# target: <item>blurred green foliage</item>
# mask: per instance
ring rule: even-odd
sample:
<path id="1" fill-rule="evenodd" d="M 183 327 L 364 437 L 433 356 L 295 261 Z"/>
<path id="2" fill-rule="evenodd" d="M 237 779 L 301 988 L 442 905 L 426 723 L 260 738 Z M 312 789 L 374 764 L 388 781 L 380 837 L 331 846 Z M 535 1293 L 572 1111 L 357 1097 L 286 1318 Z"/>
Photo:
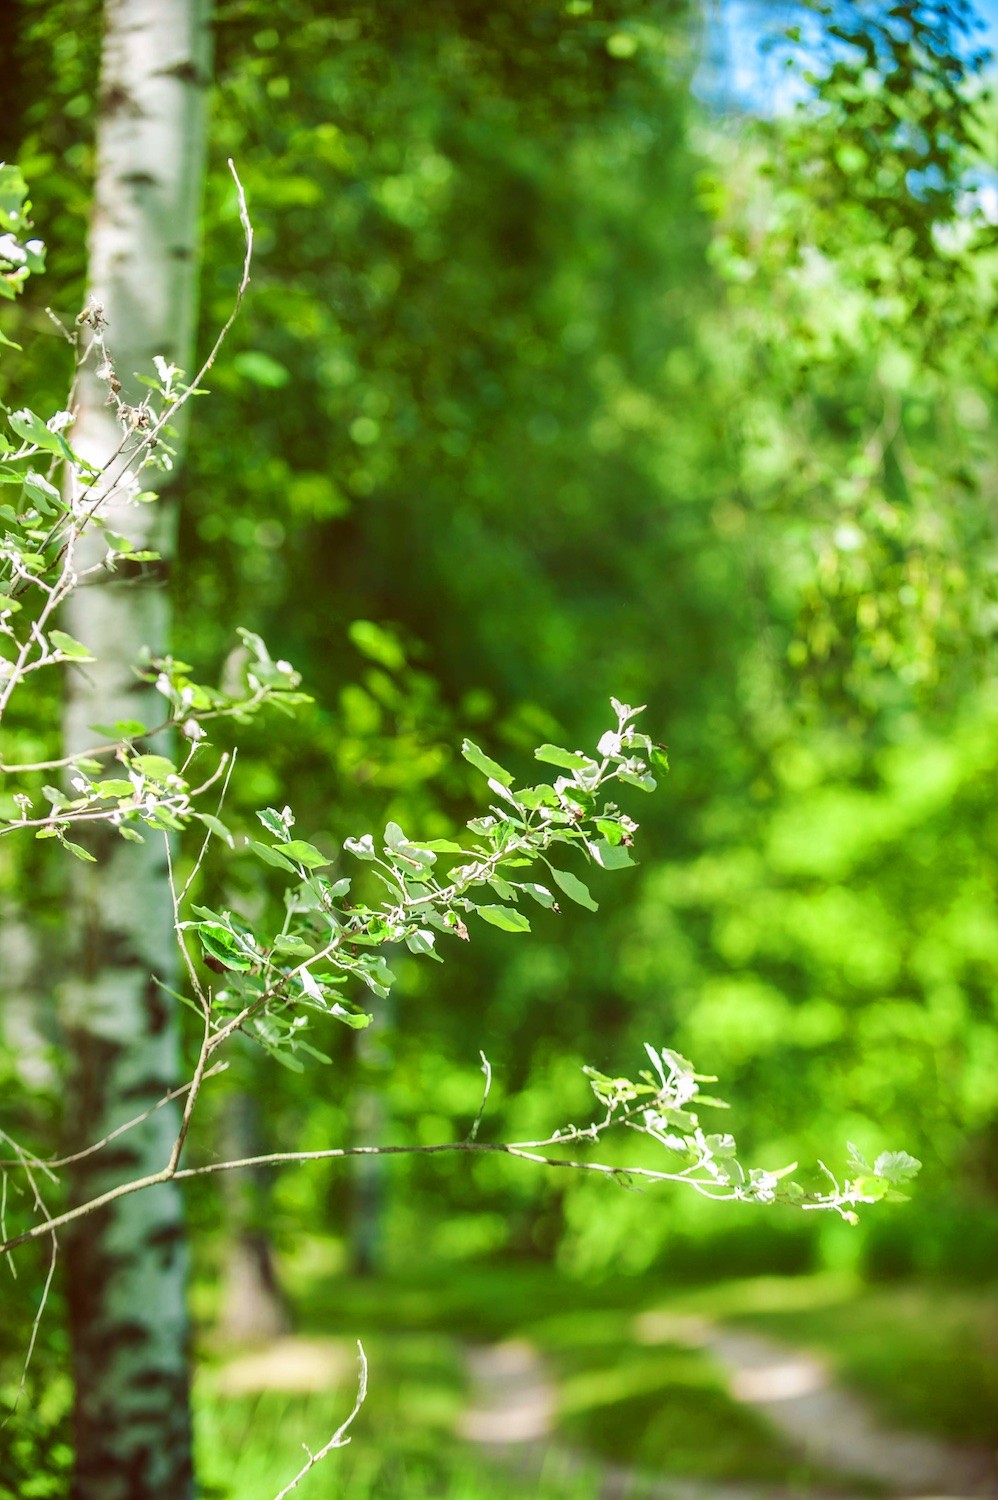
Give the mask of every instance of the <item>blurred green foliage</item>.
<path id="1" fill-rule="evenodd" d="M 950 8 L 913 2 L 911 35 L 895 36 L 883 6 L 857 42 L 858 7 L 833 7 L 826 56 L 805 52 L 809 96 L 788 118 L 716 118 L 690 98 L 697 18 L 682 6 L 614 1 L 282 4 L 227 0 L 217 9 L 217 72 L 202 295 L 205 337 L 229 310 L 240 247 L 226 156 L 237 159 L 258 235 L 251 300 L 198 414 L 183 488 L 178 649 L 187 659 L 232 672 L 235 622 L 253 628 L 301 671 L 318 704 L 278 735 L 250 730 L 227 822 L 283 799 L 331 842 L 390 817 L 431 838 L 468 810 L 470 780 L 455 748 L 466 731 L 519 772 L 538 737 L 589 743 L 612 692 L 649 705 L 647 722 L 668 745 L 675 772 L 648 821 L 644 869 L 622 873 L 599 916 L 538 917 L 529 952 L 488 936 L 439 972 L 398 958 L 404 998 L 372 1057 L 346 1036 L 327 1039 L 335 1066 L 290 1083 L 244 1058 L 232 1074 L 261 1098 L 267 1140 L 308 1149 L 349 1137 L 358 1091 L 381 1093 L 391 1139 L 438 1139 L 465 1132 L 480 1099 L 479 1047 L 495 1066 L 498 1087 L 485 1128 L 527 1134 L 584 1109 L 583 1060 L 616 1073 L 645 1038 L 672 1043 L 720 1073 L 757 1152 L 782 1160 L 903 1142 L 925 1160 L 924 1211 L 887 1210 L 893 1227 L 855 1233 L 724 1218 L 707 1207 L 540 1178 L 507 1163 L 393 1166 L 384 1237 L 390 1261 L 424 1249 L 450 1260 L 498 1250 L 557 1258 L 578 1272 L 643 1271 L 667 1255 L 676 1275 L 862 1259 L 882 1268 L 980 1271 L 998 1179 L 995 864 L 994 238 L 979 209 L 993 119 Z M 22 63 L 3 141 L 27 174 L 53 269 L 16 315 L 41 330 L 41 295 L 70 317 L 80 303 L 99 28 L 96 0 L 21 0 L 16 44 Z M 349 1178 L 326 1164 L 282 1174 L 259 1208 L 278 1243 L 349 1220 Z M 264 875 L 240 861 L 210 867 L 225 900 L 266 901 Z M 217 1265 L 213 1188 L 191 1195 L 205 1268 Z M 57 393 L 66 357 L 54 333 L 30 375 Z M 41 873 L 36 888 L 55 911 L 57 878 Z M 1 865 L 5 893 L 25 872 Z"/>

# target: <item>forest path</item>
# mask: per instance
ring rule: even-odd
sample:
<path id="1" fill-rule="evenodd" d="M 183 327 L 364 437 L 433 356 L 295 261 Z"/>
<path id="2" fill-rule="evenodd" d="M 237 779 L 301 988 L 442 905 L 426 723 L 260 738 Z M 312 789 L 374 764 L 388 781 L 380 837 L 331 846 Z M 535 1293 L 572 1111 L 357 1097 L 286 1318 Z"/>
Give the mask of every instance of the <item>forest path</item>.
<path id="1" fill-rule="evenodd" d="M 648 1312 L 637 1320 L 636 1333 L 643 1344 L 678 1344 L 705 1350 L 722 1369 L 729 1394 L 737 1401 L 752 1405 L 804 1458 L 852 1481 L 859 1477 L 879 1482 L 895 1495 L 940 1500 L 969 1500 L 973 1497 L 998 1496 L 998 1477 L 988 1453 L 883 1426 L 863 1398 L 837 1384 L 826 1362 L 807 1351 L 782 1344 L 762 1335 L 725 1327 L 705 1319 Z M 528 1470 L 554 1462 L 558 1472 L 594 1473 L 595 1465 L 551 1442 L 558 1402 L 557 1386 L 538 1351 L 525 1339 L 468 1349 L 466 1358 L 472 1396 L 459 1428 L 461 1436 L 506 1459 L 512 1455 Z M 725 1484 L 648 1476 L 625 1468 L 601 1466 L 600 1500 L 642 1495 L 651 1500 L 787 1500 L 792 1491 L 774 1486 Z"/>

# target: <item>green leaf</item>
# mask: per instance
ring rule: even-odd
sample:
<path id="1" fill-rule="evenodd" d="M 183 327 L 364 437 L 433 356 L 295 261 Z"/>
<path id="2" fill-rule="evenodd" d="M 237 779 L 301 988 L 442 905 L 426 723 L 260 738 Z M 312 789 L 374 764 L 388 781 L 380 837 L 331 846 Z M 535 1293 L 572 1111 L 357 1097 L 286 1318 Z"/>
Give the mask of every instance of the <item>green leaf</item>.
<path id="1" fill-rule="evenodd" d="M 230 831 L 222 821 L 212 814 L 204 813 L 197 813 L 196 816 L 213 835 L 227 844 L 230 848 L 234 848 L 234 840 Z"/>
<path id="2" fill-rule="evenodd" d="M 551 867 L 552 877 L 564 894 L 577 903 L 593 911 L 598 910 L 598 905 L 592 898 L 586 885 L 572 873 Z"/>
<path id="3" fill-rule="evenodd" d="M 316 950 L 301 938 L 295 935 L 284 934 L 279 936 L 275 939 L 273 950 L 276 955 L 300 958 L 309 958 L 313 956 Z"/>
<path id="4" fill-rule="evenodd" d="M 274 1059 L 288 1070 L 297 1074 L 303 1074 L 305 1070 L 304 1065 L 301 1060 L 281 1047 L 272 1045 L 263 1040 L 266 1050 Z"/>
<path id="5" fill-rule="evenodd" d="M 628 849 L 621 844 L 613 845 L 607 840 L 601 840 L 595 843 L 589 843 L 588 847 L 593 858 L 603 869 L 610 870 L 631 866 L 635 863 Z"/>
<path id="6" fill-rule="evenodd" d="M 203 947 L 208 955 L 228 969 L 243 972 L 249 971 L 253 966 L 253 959 L 246 953 L 235 934 L 231 930 L 220 923 L 202 922 L 195 929 Z"/>
<path id="7" fill-rule="evenodd" d="M 92 661 L 96 659 L 91 653 L 89 649 L 71 636 L 58 629 L 51 629 L 48 633 L 51 642 L 65 659 L 75 661 Z"/>
<path id="8" fill-rule="evenodd" d="M 593 770 L 595 764 L 590 758 L 579 752 L 572 752 L 551 744 L 546 743 L 536 749 L 534 753 L 536 759 L 540 761 L 573 771 Z"/>
<path id="9" fill-rule="evenodd" d="M 298 874 L 297 868 L 279 850 L 255 840 L 249 840 L 247 848 L 265 863 L 291 874 Z"/>
<path id="10" fill-rule="evenodd" d="M 101 797 L 122 799 L 132 797 L 135 790 L 131 782 L 125 779 L 113 778 L 95 782 L 91 788 L 92 792 Z"/>
<path id="11" fill-rule="evenodd" d="M 332 862 L 326 857 L 312 844 L 303 840 L 293 840 L 281 845 L 281 853 L 298 864 L 310 870 L 327 866 Z"/>
<path id="12" fill-rule="evenodd" d="M 921 1169 L 921 1161 L 902 1150 L 895 1152 L 883 1152 L 875 1160 L 873 1170 L 876 1176 L 894 1185 L 910 1181 L 916 1177 Z"/>
<path id="13" fill-rule="evenodd" d="M 411 952 L 431 957 L 439 962 L 443 961 L 435 950 L 435 934 L 427 929 L 418 929 L 406 936 L 405 943 Z"/>
<path id="14" fill-rule="evenodd" d="M 655 791 L 657 784 L 655 778 L 648 774 L 640 775 L 621 769 L 617 774 L 619 780 L 647 792 Z"/>
<path id="15" fill-rule="evenodd" d="M 394 634 L 373 622 L 366 620 L 356 620 L 350 624 L 347 632 L 350 640 L 357 650 L 370 659 L 391 671 L 400 671 L 405 667 L 406 661 L 405 654 Z"/>
<path id="16" fill-rule="evenodd" d="M 266 830 L 283 842 L 287 840 L 288 836 L 287 828 L 284 820 L 274 808 L 267 808 L 256 812 L 256 816 Z"/>
<path id="17" fill-rule="evenodd" d="M 559 804 L 557 794 L 550 785 L 543 783 L 535 787 L 521 789 L 517 793 L 517 800 L 522 807 L 532 810 L 542 806 L 549 808 L 557 808 Z"/>
<path id="18" fill-rule="evenodd" d="M 254 384 L 267 389 L 281 389 L 291 380 L 291 373 L 284 365 L 263 351 L 245 350 L 236 354 L 232 360 L 232 366 L 236 373 Z"/>
<path id="19" fill-rule="evenodd" d="M 28 189 L 20 168 L 13 164 L 0 163 L 0 221 L 5 229 L 19 228 Z"/>
<path id="20" fill-rule="evenodd" d="M 237 633 L 245 646 L 252 652 L 258 663 L 271 663 L 272 658 L 264 641 L 258 634 L 243 627 L 237 627 Z M 267 810 L 273 813 L 273 808 Z"/>
<path id="21" fill-rule="evenodd" d="M 340 1003 L 334 1003 L 329 1009 L 328 1013 L 352 1029 L 364 1029 L 371 1024 L 373 1017 L 369 1014 L 348 1009 Z"/>
<path id="22" fill-rule="evenodd" d="M 547 909 L 554 909 L 557 905 L 554 896 L 544 885 L 533 882 L 518 883 L 518 888 L 529 894 L 538 904 Z"/>
<path id="23" fill-rule="evenodd" d="M 149 733 L 149 727 L 140 721 L 134 720 L 117 721 L 112 725 L 95 725 L 89 726 L 93 731 L 112 741 L 125 740 L 130 741 L 141 737 Z"/>
<path id="24" fill-rule="evenodd" d="M 358 839 L 348 838 L 344 841 L 344 848 L 356 857 L 362 860 L 373 860 L 377 857 L 372 836 L 367 834 Z"/>
<path id="25" fill-rule="evenodd" d="M 465 759 L 488 778 L 497 782 L 507 788 L 512 785 L 513 779 L 511 774 L 489 757 L 473 742 L 469 739 L 465 738 L 462 743 L 462 754 Z"/>
<path id="26" fill-rule="evenodd" d="M 873 1175 L 857 1177 L 851 1184 L 854 1191 L 864 1198 L 876 1201 L 887 1196 L 890 1190 L 890 1184 L 886 1178 Z"/>
<path id="27" fill-rule="evenodd" d="M 59 491 L 48 479 L 30 469 L 24 477 L 23 488 L 26 498 L 44 514 L 50 514 L 66 508 Z"/>
<path id="28" fill-rule="evenodd" d="M 434 853 L 465 854 L 469 851 L 464 850 L 460 844 L 448 839 L 438 839 L 421 841 L 419 847 Z"/>
<path id="29" fill-rule="evenodd" d="M 331 1064 L 332 1060 L 329 1056 L 321 1052 L 311 1044 L 300 1037 L 297 1037 L 295 1043 L 296 1047 L 320 1062 L 327 1065 Z"/>
<path id="30" fill-rule="evenodd" d="M 131 554 L 134 550 L 134 544 L 130 538 L 112 531 L 104 527 L 104 537 L 109 547 L 112 551 L 124 554 Z"/>
<path id="31" fill-rule="evenodd" d="M 131 765 L 146 778 L 159 782 L 163 782 L 177 775 L 177 770 L 172 761 L 165 757 L 152 754 L 142 754 L 133 758 Z"/>
<path id="32" fill-rule="evenodd" d="M 143 819 L 150 827 L 178 832 L 183 831 L 184 823 L 175 815 L 162 806 L 157 806 L 150 812 L 143 812 L 141 815 Z"/>
<path id="33" fill-rule="evenodd" d="M 502 930 L 509 932 L 527 932 L 531 930 L 529 920 L 520 912 L 504 906 L 496 905 L 475 907 L 479 916 L 488 923 Z"/>
<path id="34" fill-rule="evenodd" d="M 54 432 L 33 412 L 25 408 L 9 414 L 8 420 L 10 427 L 19 437 L 41 449 L 70 460 L 73 460 L 73 453 L 62 434 Z"/>
<path id="35" fill-rule="evenodd" d="M 60 840 L 64 848 L 68 850 L 78 859 L 84 862 L 97 863 L 95 856 L 82 847 L 64 838 Z"/>
<path id="36" fill-rule="evenodd" d="M 623 839 L 624 830 L 620 824 L 607 819 L 597 818 L 595 822 L 596 827 L 606 841 L 613 846 L 619 845 Z"/>

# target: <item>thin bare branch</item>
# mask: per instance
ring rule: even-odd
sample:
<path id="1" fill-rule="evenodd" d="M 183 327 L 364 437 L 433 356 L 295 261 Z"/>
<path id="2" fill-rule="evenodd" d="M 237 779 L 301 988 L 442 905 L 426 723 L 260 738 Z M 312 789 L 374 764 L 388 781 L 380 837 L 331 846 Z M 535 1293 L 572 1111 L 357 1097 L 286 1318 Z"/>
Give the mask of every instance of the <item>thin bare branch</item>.
<path id="1" fill-rule="evenodd" d="M 307 1461 L 289 1483 L 275 1496 L 273 1500 L 284 1500 L 297 1486 L 303 1478 L 331 1452 L 348 1444 L 350 1440 L 348 1430 L 361 1410 L 367 1394 L 368 1366 L 362 1343 L 357 1343 L 359 1367 L 358 1386 L 357 1395 L 353 1410 L 324 1446 L 314 1454 L 304 1445 L 308 1457 Z"/>
<path id="2" fill-rule="evenodd" d="M 75 1153 L 61 1158 L 51 1159 L 36 1158 L 27 1153 L 34 1165 L 52 1171 L 74 1164 L 100 1151 L 117 1138 L 143 1123 L 164 1106 L 185 1095 L 193 1087 L 190 1081 L 168 1092 L 152 1106 L 119 1126 L 97 1141 Z M 229 1066 L 227 1062 L 218 1061 L 206 1072 L 202 1081 L 226 1071 Z M 9 1168 L 21 1163 L 9 1159 L 0 1161 L 0 1168 Z"/>
<path id="3" fill-rule="evenodd" d="M 492 1082 L 492 1073 L 491 1066 L 484 1052 L 480 1051 L 480 1055 L 485 1081 L 483 1096 L 477 1113 L 467 1138 L 469 1143 L 476 1141 L 490 1093 Z"/>
<path id="4" fill-rule="evenodd" d="M 50 1292 L 58 1258 L 58 1242 L 47 1206 L 39 1190 L 31 1164 L 24 1158 L 21 1164 L 32 1193 L 37 1210 L 42 1214 L 46 1222 L 43 1231 L 47 1228 L 51 1236 L 49 1263 L 38 1307 L 35 1312 L 16 1394 L 9 1410 L 0 1425 L 4 1426 L 15 1413 L 26 1388 L 28 1374 L 36 1343 L 41 1322 Z"/>

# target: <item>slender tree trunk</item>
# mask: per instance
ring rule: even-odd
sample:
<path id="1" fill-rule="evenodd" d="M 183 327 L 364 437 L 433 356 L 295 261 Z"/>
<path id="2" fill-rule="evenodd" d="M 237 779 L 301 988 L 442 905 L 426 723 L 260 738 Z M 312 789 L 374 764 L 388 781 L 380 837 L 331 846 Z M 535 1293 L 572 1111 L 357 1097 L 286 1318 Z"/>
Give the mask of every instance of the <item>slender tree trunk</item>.
<path id="1" fill-rule="evenodd" d="M 377 1145 L 388 1137 L 387 1077 L 391 1059 L 384 1040 L 395 1021 L 394 1004 L 390 998 L 383 1002 L 371 1025 L 355 1034 L 356 1054 L 363 1080 L 356 1097 L 353 1117 L 354 1143 L 358 1145 Z M 360 1276 L 374 1276 L 384 1269 L 384 1237 L 388 1178 L 385 1159 L 378 1156 L 360 1156 L 354 1159 L 349 1241 L 351 1269 Z"/>
<path id="2" fill-rule="evenodd" d="M 90 236 L 89 296 L 107 319 L 106 337 L 125 400 L 136 403 L 145 391 L 135 374 L 149 374 L 155 354 L 191 370 L 209 60 L 208 0 L 108 0 L 102 65 L 95 204 Z M 185 1232 L 179 1190 L 173 1184 L 122 1200 L 83 1221 L 67 1242 L 70 1319 L 76 1387 L 76 1461 L 73 1500 L 187 1500 L 193 1493 L 189 1391 Z M 95 1139 L 156 1101 L 179 1079 L 178 1035 L 172 1002 L 158 980 L 175 988 L 176 951 L 162 837 L 149 831 L 143 846 L 101 836 L 90 846 L 98 863 L 75 868 L 73 980 L 65 987 L 64 1026 L 76 1069 L 70 1094 L 73 1141 Z M 169 651 L 171 622 L 167 578 L 174 528 L 169 501 L 148 507 L 117 493 L 103 510 L 110 529 L 162 554 L 165 563 L 150 576 L 107 575 L 78 591 L 67 611 L 68 629 L 92 648 L 97 664 L 73 674 L 65 719 L 65 748 L 73 753 L 95 742 L 91 725 L 129 718 L 153 724 L 162 718 L 163 700 L 136 683 L 133 667 L 143 646 L 160 655 Z M 175 1110 L 165 1108 L 110 1149 L 80 1163 L 72 1186 L 75 1198 L 90 1197 L 126 1177 L 159 1169 L 166 1163 L 179 1120 Z M 83 384 L 73 441 L 78 451 L 96 465 L 104 464 L 122 440 L 114 409 L 105 403 L 108 387 L 89 372 Z M 88 544 L 101 553 L 99 534 Z"/>
<path id="3" fill-rule="evenodd" d="M 225 1226 L 228 1240 L 224 1269 L 219 1331 L 227 1342 L 234 1344 L 263 1343 L 289 1331 L 288 1310 L 278 1282 L 271 1241 L 265 1226 L 272 1174 L 249 1168 L 223 1173 L 220 1189 L 225 1209 Z M 244 1080 L 244 1085 L 227 1097 L 222 1130 L 223 1155 L 234 1160 L 257 1154 L 266 1149 L 261 1137 L 258 1092 Z M 242 1058 L 251 1082 L 257 1066 L 257 1058 Z"/>

